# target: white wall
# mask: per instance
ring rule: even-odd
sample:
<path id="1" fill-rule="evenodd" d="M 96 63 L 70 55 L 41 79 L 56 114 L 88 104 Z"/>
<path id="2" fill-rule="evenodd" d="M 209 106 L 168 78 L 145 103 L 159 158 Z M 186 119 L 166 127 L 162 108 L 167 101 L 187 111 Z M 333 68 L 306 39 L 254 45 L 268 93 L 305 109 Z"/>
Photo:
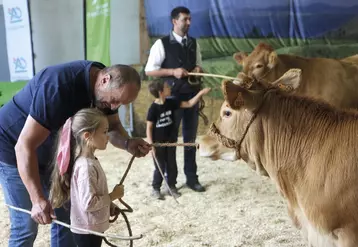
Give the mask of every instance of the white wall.
<path id="1" fill-rule="evenodd" d="M 84 42 L 83 9 L 83 5 L 82 1 L 76 0 L 34 0 L 30 2 L 30 10 L 32 29 L 33 45 L 35 57 L 35 68 L 36 72 L 49 65 L 80 59 L 84 59 Z"/>
<path id="2" fill-rule="evenodd" d="M 139 4 L 140 0 L 111 0 L 111 44 L 110 48 L 111 58 L 111 63 L 114 64 L 120 63 L 125 64 L 140 64 L 140 25 L 139 10 L 140 12 Z"/>
<path id="3" fill-rule="evenodd" d="M 84 59 L 85 55 L 84 46 L 84 38 L 83 1 L 77 0 L 34 0 L 30 2 L 30 10 L 32 30 L 33 47 L 35 56 L 34 63 L 36 72 L 49 65 L 80 59 Z M 140 63 L 140 45 L 139 0 L 111 0 L 111 36 L 110 43 L 111 63 L 136 64 Z M 1 5 L 3 0 L 0 0 Z"/>

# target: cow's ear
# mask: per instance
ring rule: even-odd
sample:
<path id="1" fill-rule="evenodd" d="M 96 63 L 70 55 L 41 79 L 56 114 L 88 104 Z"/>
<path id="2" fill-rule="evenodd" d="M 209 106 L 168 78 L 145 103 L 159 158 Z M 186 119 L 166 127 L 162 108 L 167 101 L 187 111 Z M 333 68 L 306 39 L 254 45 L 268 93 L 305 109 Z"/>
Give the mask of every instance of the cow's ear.
<path id="1" fill-rule="evenodd" d="M 255 103 L 256 97 L 253 97 L 252 92 L 247 89 L 243 86 L 241 86 L 237 83 L 238 81 L 233 82 L 229 80 L 224 80 L 222 83 L 222 89 L 224 96 L 225 101 L 228 102 L 230 108 L 234 110 L 239 110 L 243 107 L 246 109 L 251 110 L 255 108 Z"/>
<path id="2" fill-rule="evenodd" d="M 281 90 L 289 92 L 293 91 L 299 87 L 301 80 L 301 76 L 302 72 L 301 69 L 290 69 L 279 78 L 279 79 L 272 83 L 274 85 L 281 89 Z"/>
<path id="3" fill-rule="evenodd" d="M 271 51 L 273 52 L 270 52 L 268 60 L 268 65 L 267 65 L 269 69 L 271 69 L 275 67 L 277 65 L 278 61 L 278 57 L 276 52 L 275 51 Z"/>
<path id="4" fill-rule="evenodd" d="M 238 110 L 244 105 L 243 92 L 245 89 L 233 83 L 232 81 L 228 80 L 224 80 L 222 83 L 222 89 L 224 96 L 224 98 L 228 103 L 231 109 Z"/>
<path id="5" fill-rule="evenodd" d="M 233 57 L 236 62 L 240 65 L 244 64 L 243 63 L 243 61 L 247 56 L 248 55 L 244 52 L 237 52 L 233 54 Z"/>

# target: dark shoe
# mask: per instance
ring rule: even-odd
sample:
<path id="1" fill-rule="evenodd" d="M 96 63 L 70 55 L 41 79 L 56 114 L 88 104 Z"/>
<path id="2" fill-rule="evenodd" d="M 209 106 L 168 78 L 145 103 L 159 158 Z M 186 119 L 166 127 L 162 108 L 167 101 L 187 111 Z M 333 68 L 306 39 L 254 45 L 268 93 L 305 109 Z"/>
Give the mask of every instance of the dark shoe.
<path id="1" fill-rule="evenodd" d="M 170 191 L 168 189 L 168 193 L 171 197 L 172 195 L 176 198 L 177 198 L 181 196 L 181 195 L 180 191 L 179 193 L 176 187 L 170 187 Z M 171 191 L 171 193 L 169 192 Z"/>
<path id="2" fill-rule="evenodd" d="M 196 183 L 191 184 L 193 183 L 187 183 L 187 186 L 191 189 L 197 192 L 204 192 L 205 190 L 205 188 L 198 182 Z"/>
<path id="3" fill-rule="evenodd" d="M 155 198 L 156 199 L 160 200 L 164 200 L 164 197 L 161 193 L 159 189 L 153 189 L 152 194 L 151 192 L 151 196 Z"/>

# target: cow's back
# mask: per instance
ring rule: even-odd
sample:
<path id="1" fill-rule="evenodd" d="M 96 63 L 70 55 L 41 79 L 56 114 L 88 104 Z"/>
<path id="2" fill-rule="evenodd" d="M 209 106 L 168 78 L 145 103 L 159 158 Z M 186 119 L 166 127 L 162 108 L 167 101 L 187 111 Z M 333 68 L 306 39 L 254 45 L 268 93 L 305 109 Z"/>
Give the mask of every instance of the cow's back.
<path id="1" fill-rule="evenodd" d="M 300 86 L 297 90 L 296 93 L 323 100 L 340 108 L 358 108 L 358 66 L 355 64 L 334 59 L 322 58 L 307 58 L 283 54 L 278 56 L 279 62 L 277 65 L 276 72 L 270 80 L 278 78 L 288 70 L 292 68 L 298 68 L 302 70 L 302 81 Z"/>

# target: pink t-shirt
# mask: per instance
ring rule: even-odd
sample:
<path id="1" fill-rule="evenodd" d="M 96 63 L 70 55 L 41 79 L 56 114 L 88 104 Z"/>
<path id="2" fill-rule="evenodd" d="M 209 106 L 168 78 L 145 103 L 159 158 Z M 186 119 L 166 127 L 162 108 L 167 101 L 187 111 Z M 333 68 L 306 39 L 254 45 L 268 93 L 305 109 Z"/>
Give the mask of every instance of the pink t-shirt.
<path id="1" fill-rule="evenodd" d="M 77 227 L 94 231 L 103 232 L 109 228 L 110 207 L 111 201 L 108 192 L 107 180 L 104 172 L 98 160 L 85 157 L 78 157 L 74 164 L 70 187 L 71 193 L 71 225 Z M 71 229 L 72 232 L 82 234 L 87 234 L 84 232 Z"/>

